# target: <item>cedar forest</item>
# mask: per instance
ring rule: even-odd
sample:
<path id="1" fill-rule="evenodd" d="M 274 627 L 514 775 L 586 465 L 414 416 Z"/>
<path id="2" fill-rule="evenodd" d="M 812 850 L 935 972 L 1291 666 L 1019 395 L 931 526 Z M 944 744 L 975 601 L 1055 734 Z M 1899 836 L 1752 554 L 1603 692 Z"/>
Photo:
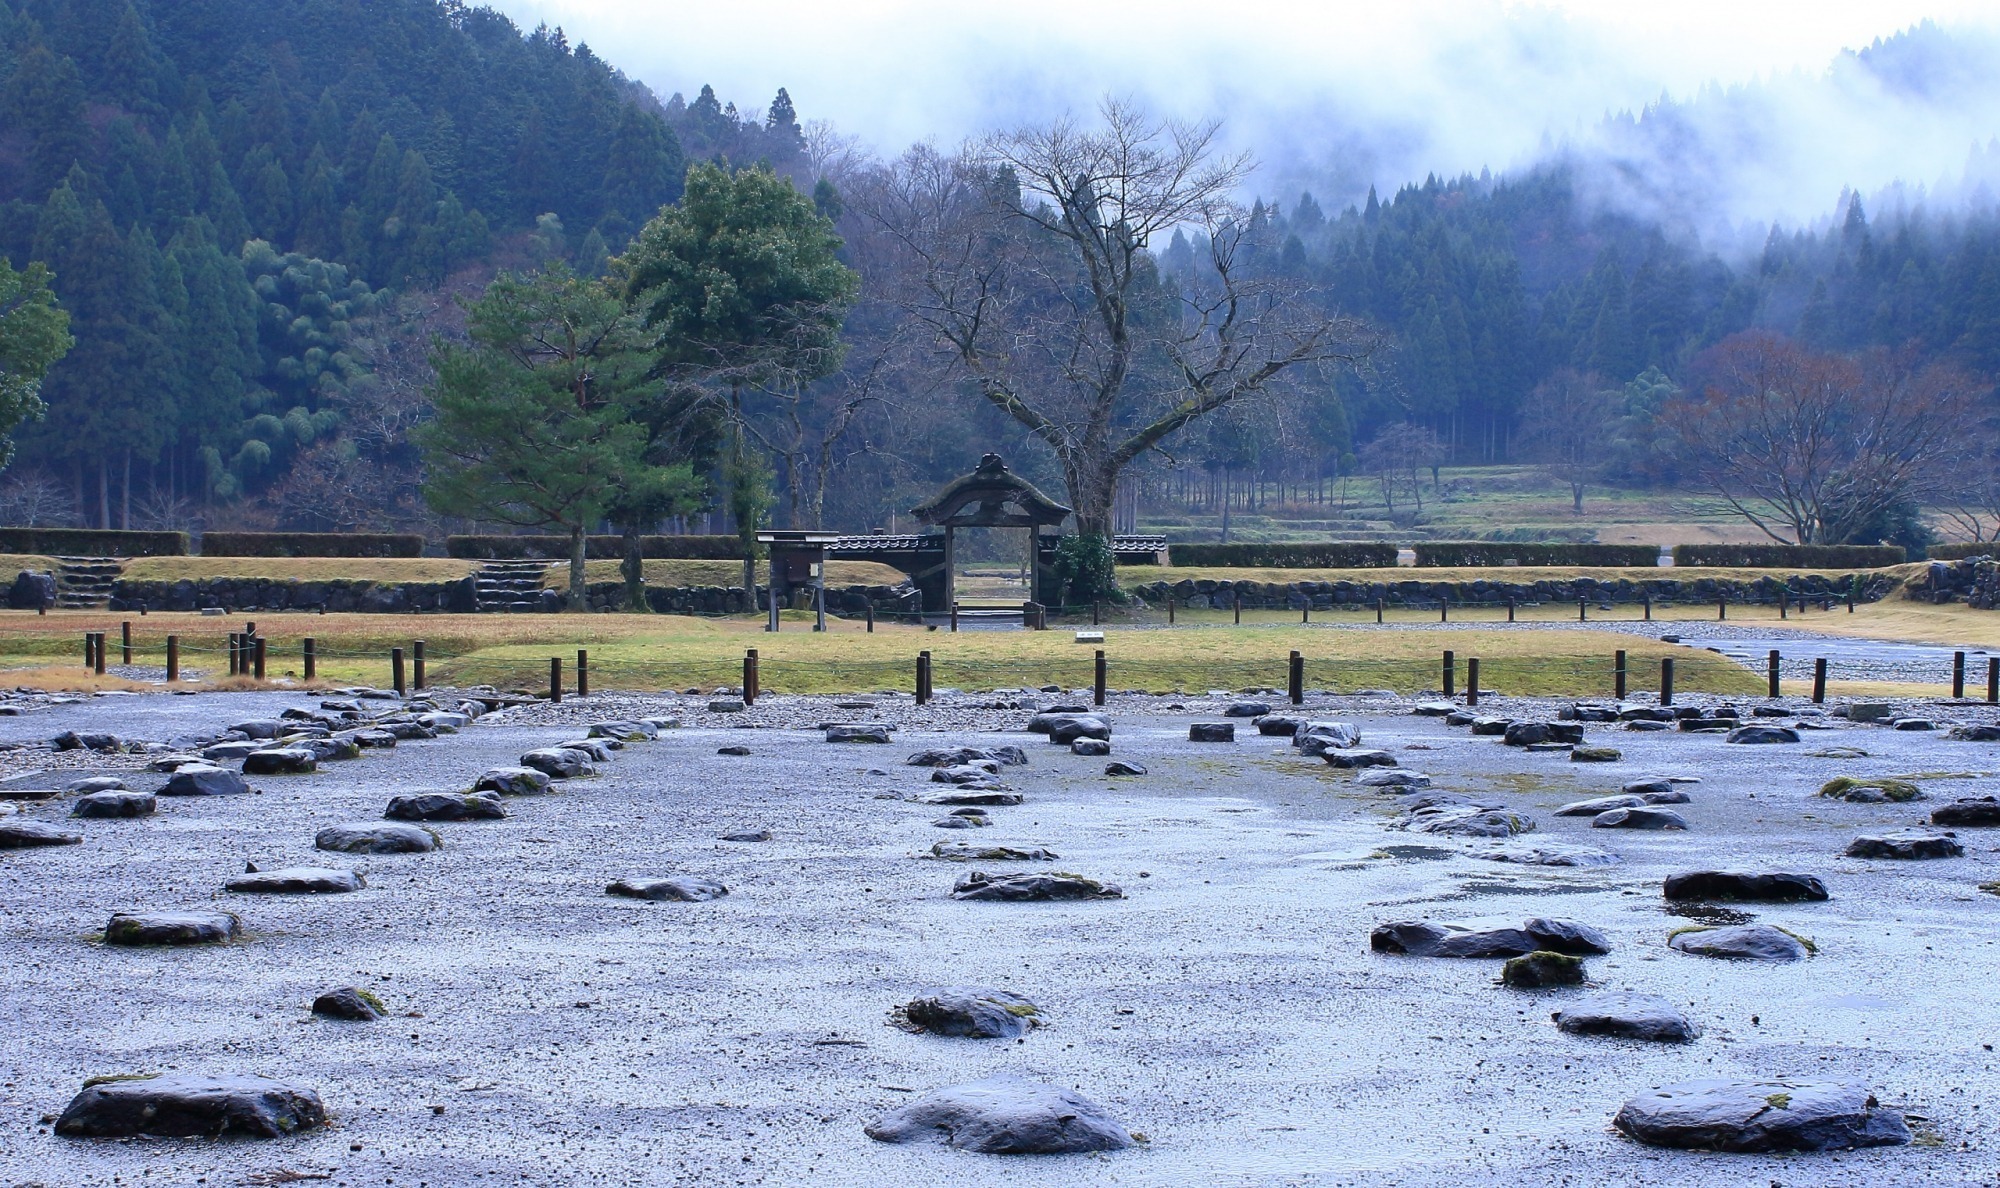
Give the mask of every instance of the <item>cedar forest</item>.
<path id="1" fill-rule="evenodd" d="M 660 207 L 679 201 L 689 166 L 769 167 L 835 228 L 861 289 L 845 312 L 838 363 L 747 409 L 778 524 L 878 527 L 993 449 L 1041 483 L 1057 472 L 1028 432 L 969 389 L 896 304 L 898 261 L 860 201 L 884 168 L 831 128 L 802 118 L 783 91 L 761 111 L 740 111 L 704 86 L 663 99 L 557 29 L 522 30 L 493 9 L 440 0 L 0 0 L 0 253 L 17 268 L 46 264 L 75 342 L 42 383 L 46 414 L 17 430 L 7 517 L 98 526 L 437 531 L 449 525 L 424 503 L 422 441 L 437 346 L 465 341 L 466 307 L 499 272 L 561 266 L 582 278 L 604 276 Z M 1772 331 L 1822 353 L 1880 349 L 1977 378 L 1985 402 L 2000 366 L 2000 224 L 1992 196 L 1929 211 L 1921 201 L 1872 210 L 1860 195 L 1831 196 L 1822 226 L 1770 229 L 1761 253 L 1724 257 L 1676 231 L 1588 200 L 1575 163 L 1559 153 L 1522 172 L 1416 181 L 1393 193 L 1322 202 L 1309 193 L 1257 201 L 1244 215 L 1237 268 L 1296 283 L 1323 310 L 1355 318 L 1375 343 L 1359 367 L 1302 371 L 1268 401 L 1232 406 L 1188 425 L 1133 465 L 1132 479 L 1160 499 L 1218 471 L 1307 486 L 1367 466 L 1371 445 L 1463 464 L 1521 459 L 1532 393 L 1563 375 L 1582 374 L 1615 405 L 1617 430 L 1594 463 L 1608 482 L 1665 485 L 1686 479 L 1658 441 L 1657 413 L 1719 343 L 1748 330 Z M 688 460 L 711 494 L 673 509 L 680 528 L 702 506 L 718 531 L 729 513 L 726 434 L 704 435 Z M 1179 230 L 1150 257 L 1146 284 L 1174 290 L 1200 270 L 1207 245 Z M 1936 49 L 1937 31 L 1920 29 L 1861 51 L 1861 64 L 1890 71 Z M 1627 125 L 1630 137 L 1672 137 L 1672 107 Z M 1976 151 L 1968 173 L 2000 162 L 1992 148 Z"/>

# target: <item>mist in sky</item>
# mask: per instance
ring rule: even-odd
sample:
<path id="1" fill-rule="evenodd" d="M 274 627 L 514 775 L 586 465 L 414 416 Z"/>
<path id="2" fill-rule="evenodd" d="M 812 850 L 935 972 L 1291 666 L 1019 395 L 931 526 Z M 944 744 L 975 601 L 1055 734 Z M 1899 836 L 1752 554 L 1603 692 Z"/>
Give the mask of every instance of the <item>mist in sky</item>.
<path id="1" fill-rule="evenodd" d="M 824 119 L 881 153 L 924 139 L 945 143 L 1066 112 L 1088 113 L 1106 93 L 1136 98 L 1163 115 L 1223 121 L 1227 141 L 1257 155 L 1256 194 L 1290 201 L 1309 188 L 1330 208 L 1425 177 L 1521 168 L 1559 151 L 1590 165 L 1596 194 L 1716 241 L 1772 220 L 1796 224 L 1826 217 L 1844 188 L 1873 194 L 1898 180 L 1928 189 L 1934 201 L 1967 198 L 1968 151 L 2000 136 L 2000 5 L 1954 0 L 1797 4 L 1687 0 L 1674 4 L 1354 3 L 1003 5 L 984 0 L 957 3 L 768 1 L 754 6 L 664 5 L 652 0 L 495 0 L 524 28 L 545 20 L 661 94 L 693 94 L 704 82 L 749 113 L 786 86 L 804 119 Z"/>

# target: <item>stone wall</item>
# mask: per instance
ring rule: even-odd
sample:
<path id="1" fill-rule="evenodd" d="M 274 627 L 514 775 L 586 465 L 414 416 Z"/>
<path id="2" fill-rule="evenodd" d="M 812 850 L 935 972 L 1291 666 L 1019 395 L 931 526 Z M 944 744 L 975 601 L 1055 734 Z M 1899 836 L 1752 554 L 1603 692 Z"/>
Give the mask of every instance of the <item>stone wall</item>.
<path id="1" fill-rule="evenodd" d="M 310 581 L 244 577 L 148 581 L 121 579 L 113 584 L 109 608 L 117 612 L 137 609 L 187 611 L 204 609 L 349 613 L 475 612 L 478 608 L 473 577 L 438 583 L 382 583 L 344 580 Z M 740 587 L 647 587 L 647 602 L 654 612 L 668 614 L 741 614 L 768 607 L 768 588 L 759 585 L 751 597 Z M 852 617 L 863 616 L 871 604 L 879 615 L 915 610 L 917 594 L 908 584 L 896 586 L 850 586 L 827 589 L 828 613 Z M 622 608 L 623 583 L 594 583 L 587 588 L 588 606 L 596 612 Z M 562 590 L 543 590 L 537 608 L 545 612 L 563 611 L 567 601 Z M 17 580 L 17 587 L 28 591 L 28 584 Z"/>
<path id="2" fill-rule="evenodd" d="M 1905 592 L 1906 598 L 1937 603 L 1960 601 L 1976 609 L 2000 609 L 2000 564 L 1991 556 L 1978 556 L 1950 562 L 1934 561 L 1928 566 L 1923 579 L 1910 583 Z"/>
<path id="3" fill-rule="evenodd" d="M 1749 581 L 1705 578 L 1686 580 L 1667 577 L 1600 579 L 1586 577 L 1528 582 L 1502 582 L 1483 579 L 1463 582 L 1411 580 L 1372 582 L 1338 581 L 1277 584 L 1246 581 L 1189 580 L 1147 583 L 1131 591 L 1146 603 L 1162 604 L 1171 596 L 1182 606 L 1231 609 L 1238 594 L 1247 609 L 1333 609 L 1337 607 L 1372 608 L 1378 599 L 1390 607 L 1436 607 L 1439 603 L 1503 605 L 1511 598 L 1518 604 L 1640 602 L 1649 594 L 1656 603 L 1714 603 L 1721 596 L 1736 604 L 1775 604 L 1788 586 L 1792 597 L 1802 594 L 1814 600 L 1845 599 L 1850 578 L 1811 574 L 1791 576 L 1785 584 L 1770 576 Z M 1878 601 L 1893 588 L 1893 581 L 1879 575 L 1863 575 L 1860 601 Z"/>

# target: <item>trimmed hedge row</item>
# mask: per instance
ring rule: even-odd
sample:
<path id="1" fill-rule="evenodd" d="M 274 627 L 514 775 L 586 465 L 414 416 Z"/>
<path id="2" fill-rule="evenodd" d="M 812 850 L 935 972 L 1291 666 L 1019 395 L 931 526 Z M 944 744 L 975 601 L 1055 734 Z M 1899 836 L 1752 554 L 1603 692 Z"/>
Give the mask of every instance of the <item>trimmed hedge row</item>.
<path id="1" fill-rule="evenodd" d="M 1683 544 L 1672 549 L 1676 567 L 1749 567 L 1833 569 L 1869 569 L 1901 564 L 1908 558 L 1902 546 L 1879 545 L 1692 544 Z"/>
<path id="2" fill-rule="evenodd" d="M 0 553 L 119 557 L 154 556 L 183 556 L 189 554 L 189 538 L 186 533 L 172 532 L 0 527 Z"/>
<path id="3" fill-rule="evenodd" d="M 478 560 L 517 559 L 564 560 L 570 555 L 570 539 L 562 535 L 456 535 L 446 538 L 446 553 L 453 558 Z M 743 555 L 741 541 L 733 535 L 648 535 L 641 538 L 642 556 L 655 559 L 741 560 Z M 624 537 L 615 535 L 594 535 L 586 537 L 586 557 L 594 560 L 619 559 L 624 555 Z"/>
<path id="4" fill-rule="evenodd" d="M 1500 543 L 1476 542 L 1427 542 L 1413 545 L 1417 567 L 1494 567 L 1510 562 L 1527 566 L 1657 567 L 1661 549 L 1653 545 L 1544 543 Z"/>
<path id="5" fill-rule="evenodd" d="M 220 557 L 331 557 L 354 558 L 412 558 L 421 557 L 425 541 L 420 534 L 218 532 L 205 533 L 201 543 L 201 555 Z"/>
<path id="6" fill-rule="evenodd" d="M 1397 564 L 1397 546 L 1385 543 L 1324 542 L 1308 543 L 1172 544 L 1168 551 L 1172 567 L 1226 567 L 1308 569 L 1388 568 Z"/>
<path id="7" fill-rule="evenodd" d="M 1973 557 L 2000 556 L 2000 542 L 1987 541 L 1985 542 L 1954 542 L 1931 545 L 1926 550 L 1927 559 L 1943 561 L 1955 561 Z"/>

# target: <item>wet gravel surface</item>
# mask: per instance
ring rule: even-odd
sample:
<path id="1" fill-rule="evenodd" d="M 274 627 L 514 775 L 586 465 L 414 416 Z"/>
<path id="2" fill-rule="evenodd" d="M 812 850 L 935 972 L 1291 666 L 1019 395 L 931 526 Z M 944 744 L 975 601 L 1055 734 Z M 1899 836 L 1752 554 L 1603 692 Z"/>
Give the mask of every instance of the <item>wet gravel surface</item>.
<path id="1" fill-rule="evenodd" d="M 1735 1184 L 1992 1184 L 2000 1159 L 2000 898 L 1975 888 L 2000 876 L 2000 830 L 1961 829 L 1965 858 L 1903 864 L 1841 857 L 1855 834 L 1920 823 L 1928 805 L 1838 803 L 1812 796 L 1833 775 L 1914 775 L 1935 800 L 2000 791 L 2000 746 L 1834 721 L 1795 746 L 1731 747 L 1719 737 L 1589 726 L 1586 741 L 1621 748 L 1621 762 L 1589 765 L 1500 745 L 1385 699 L 1339 699 L 1307 712 L 1346 719 L 1441 789 L 1497 798 L 1540 824 L 1527 840 L 1601 846 L 1624 860 L 1599 868 L 1518 867 L 1469 857 L 1479 843 L 1388 830 L 1397 799 L 1240 725 L 1236 744 L 1189 744 L 1187 724 L 1215 718 L 1222 702 L 1115 697 L 1113 757 L 1144 762 L 1151 774 L 1126 780 L 1029 734 L 1007 695 L 838 709 L 830 698 L 767 698 L 746 714 L 708 714 L 704 698 L 600 696 L 491 714 L 457 734 L 254 784 L 258 795 L 161 801 L 157 818 L 68 822 L 68 798 L 19 806 L 23 817 L 75 825 L 83 845 L 0 852 L 0 956 L 9 970 L 0 1047 L 0 1184 L 239 1184 L 291 1169 L 336 1184 Z M 1610 1130 L 1610 1115 L 1632 1094 L 1699 1075 L 1853 1078 L 1919 1121 L 1917 1146 L 1778 1158 L 1650 1150 Z M 1497 962 L 1371 954 L 1370 927 L 1391 919 L 1517 923 L 1542 914 L 1586 921 L 1610 935 L 1613 954 L 1586 962 L 1594 985 L 1666 995 L 1705 1031 L 1687 1047 L 1564 1035 L 1549 1015 L 1580 992 L 1502 989 Z M 47 1126 L 89 1075 L 160 1070 L 263 1073 L 317 1087 L 334 1119 L 331 1128 L 273 1141 L 61 1140 Z M 1004 1071 L 1080 1090 L 1148 1140 L 1115 1155 L 1015 1159 L 869 1141 L 860 1127 L 919 1092 Z M 317 828 L 379 818 L 388 796 L 453 789 L 589 722 L 644 712 L 685 722 L 541 798 L 510 798 L 505 821 L 438 824 L 445 848 L 432 854 L 356 857 L 312 850 Z M 1709 917 L 1666 910 L 1662 876 L 1709 865 L 1804 871 L 1825 879 L 1831 902 L 1747 907 L 1742 914 L 1812 937 L 1820 952 L 1799 965 L 1743 966 L 1668 950 L 1668 930 Z M 0 719 L 0 742 L 38 743 L 67 728 L 165 741 L 318 699 L 241 694 L 91 699 Z M 1125 900 L 1047 904 L 961 903 L 946 895 L 963 865 L 913 857 L 939 840 L 1048 846 L 1067 869 L 1122 885 Z M 991 829 L 939 831 L 927 771 L 901 763 L 914 750 L 957 743 L 1024 744 L 1031 762 L 1000 775 L 1027 803 L 991 809 Z M 951 983 L 1001 986 L 1029 996 L 1050 1020 L 1015 1043 L 910 1035 L 885 1024 L 891 1006 Z M 1688 833 L 1606 831 L 1552 810 L 1643 775 L 1693 775 Z M 242 914 L 246 939 L 206 950 L 113 949 L 93 939 L 113 910 L 216 907 Z M 245 864 L 356 866 L 368 890 L 294 899 L 222 891 Z M 608 898 L 608 881 L 667 875 L 720 879 L 731 894 L 706 904 Z M 307 1014 L 313 995 L 342 984 L 372 988 L 393 1012 L 378 1023 L 337 1023 Z M 812 725 L 866 719 L 897 725 L 892 746 L 826 744 Z M 59 758 L 33 746 L 0 754 L 10 785 L 33 783 Z M 1552 717 L 1554 704 L 1493 699 L 1487 712 Z M 1938 722 L 1994 720 L 1989 709 L 1924 705 Z M 129 771 L 144 758 L 120 755 L 82 767 Z M 1815 758 L 1833 746 L 1865 748 L 1865 759 Z M 763 829 L 771 842 L 722 842 L 719 835 Z"/>

